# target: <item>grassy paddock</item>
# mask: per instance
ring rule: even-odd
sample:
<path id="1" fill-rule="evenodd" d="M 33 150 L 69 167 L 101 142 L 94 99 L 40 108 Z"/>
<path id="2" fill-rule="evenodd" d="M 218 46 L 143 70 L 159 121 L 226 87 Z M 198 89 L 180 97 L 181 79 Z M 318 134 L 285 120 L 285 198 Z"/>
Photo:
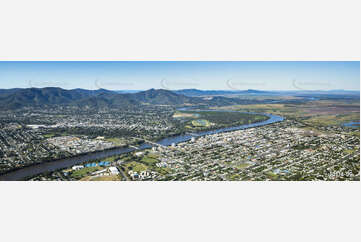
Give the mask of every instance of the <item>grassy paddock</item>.
<path id="1" fill-rule="evenodd" d="M 242 105 L 236 105 L 228 107 L 221 107 L 218 109 L 228 109 L 247 112 L 269 113 L 283 116 L 289 118 L 295 118 L 303 120 L 306 124 L 311 125 L 327 126 L 332 125 L 340 125 L 345 122 L 360 120 L 360 105 L 359 101 L 355 101 L 331 100 L 319 100 L 317 101 L 313 101 L 295 104 L 264 104 Z"/>
<path id="2" fill-rule="evenodd" d="M 187 129 L 196 129 L 194 130 L 205 128 L 212 126 L 220 127 L 224 127 L 236 125 L 241 125 L 253 123 L 266 120 L 269 118 L 263 115 L 254 114 L 250 114 L 238 112 L 206 111 L 182 111 L 182 112 L 188 121 L 184 123 L 184 128 Z M 197 118 L 194 118 L 194 115 L 197 115 Z"/>
<path id="3" fill-rule="evenodd" d="M 82 169 L 78 170 L 72 172 L 70 176 L 75 179 L 79 179 L 92 173 L 93 172 L 103 169 L 103 168 L 98 166 L 96 167 L 86 167 Z"/>
<path id="4" fill-rule="evenodd" d="M 116 145 L 119 146 L 124 145 L 127 143 L 123 140 L 125 139 L 117 138 L 108 138 L 104 140 L 111 142 Z"/>
<path id="5" fill-rule="evenodd" d="M 148 167 L 144 164 L 137 162 L 134 161 L 126 164 L 126 167 L 128 170 L 132 170 L 138 173 L 139 173 L 148 169 Z"/>
<path id="6" fill-rule="evenodd" d="M 152 166 L 159 162 L 159 160 L 151 157 L 152 156 L 147 155 L 149 156 L 144 156 L 141 161 L 144 163 L 148 164 L 146 165 L 150 165 Z"/>

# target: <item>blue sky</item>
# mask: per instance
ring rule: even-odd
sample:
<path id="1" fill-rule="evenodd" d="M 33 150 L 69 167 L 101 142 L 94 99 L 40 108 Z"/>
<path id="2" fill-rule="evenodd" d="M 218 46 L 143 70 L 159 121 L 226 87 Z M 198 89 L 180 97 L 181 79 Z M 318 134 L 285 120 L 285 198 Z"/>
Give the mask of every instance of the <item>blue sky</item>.
<path id="1" fill-rule="evenodd" d="M 152 88 L 179 89 L 189 88 L 223 90 L 241 89 L 278 90 L 331 90 L 335 89 L 360 90 L 360 62 L 325 62 L 321 61 L 317 62 L 310 61 L 300 62 L 287 61 L 283 62 L 273 61 L 261 62 L 257 61 L 245 62 L 221 62 L 217 61 L 211 62 L 200 61 L 150 62 L 81 62 L 33 62 L 0 62 L 0 88 L 14 88 L 41 87 L 54 86 L 69 89 L 77 88 L 94 89 L 103 88 L 113 90 L 143 90 Z"/>

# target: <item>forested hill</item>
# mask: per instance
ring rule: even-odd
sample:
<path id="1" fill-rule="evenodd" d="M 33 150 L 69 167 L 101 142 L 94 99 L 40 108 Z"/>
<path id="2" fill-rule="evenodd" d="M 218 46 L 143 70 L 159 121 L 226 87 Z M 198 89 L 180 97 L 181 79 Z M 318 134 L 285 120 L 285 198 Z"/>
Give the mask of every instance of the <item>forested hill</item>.
<path id="1" fill-rule="evenodd" d="M 203 97 L 191 97 L 171 91 L 162 89 L 152 89 L 135 93 L 128 93 L 124 94 L 103 89 L 96 90 L 76 89 L 68 90 L 52 87 L 46 88 L 9 89 L 0 89 L 0 110 L 12 110 L 27 107 L 41 107 L 62 106 L 74 106 L 92 108 L 119 108 L 139 106 L 147 104 L 160 105 L 217 105 L 215 106 L 240 104 L 247 103 L 248 101 L 235 98 L 230 98 L 219 96 L 207 98 Z"/>

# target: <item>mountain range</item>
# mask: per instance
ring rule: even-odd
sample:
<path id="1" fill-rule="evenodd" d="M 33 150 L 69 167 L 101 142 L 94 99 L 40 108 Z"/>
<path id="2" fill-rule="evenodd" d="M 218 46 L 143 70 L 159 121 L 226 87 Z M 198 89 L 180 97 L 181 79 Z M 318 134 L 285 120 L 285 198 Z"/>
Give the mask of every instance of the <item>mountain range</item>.
<path id="1" fill-rule="evenodd" d="M 325 94 L 330 95 L 359 95 L 358 91 L 333 90 L 327 91 L 309 91 L 305 92 L 297 91 L 277 91 L 243 90 L 238 91 L 216 90 L 209 90 L 187 89 L 171 91 L 162 89 L 152 89 L 145 91 L 137 91 L 125 92 L 113 91 L 102 89 L 95 90 L 77 89 L 67 90 L 55 87 L 48 87 L 46 88 L 28 88 L 0 89 L 0 110 L 13 110 L 25 107 L 46 107 L 54 105 L 63 106 L 73 106 L 89 108 L 130 108 L 142 105 L 150 104 L 157 105 L 186 105 L 184 104 L 219 106 L 257 103 L 257 100 L 242 99 L 242 95 L 268 95 L 266 96 L 279 95 L 312 96 Z M 237 98 L 232 97 L 233 93 L 239 95 Z"/>
<path id="2" fill-rule="evenodd" d="M 211 98 L 195 97 L 188 96 L 171 91 L 162 89 L 151 89 L 146 91 L 142 91 L 134 93 L 120 93 L 103 89 L 96 90 L 76 89 L 69 90 L 53 87 L 49 87 L 45 88 L 8 89 L 0 89 L 0 110 L 11 110 L 26 107 L 43 107 L 55 105 L 66 106 L 74 106 L 90 108 L 102 108 L 106 107 L 113 108 L 128 108 L 146 104 L 161 105 L 181 105 L 188 104 L 199 105 L 203 104 L 208 105 L 227 105 L 244 103 L 239 99 L 223 97 L 213 97 Z"/>

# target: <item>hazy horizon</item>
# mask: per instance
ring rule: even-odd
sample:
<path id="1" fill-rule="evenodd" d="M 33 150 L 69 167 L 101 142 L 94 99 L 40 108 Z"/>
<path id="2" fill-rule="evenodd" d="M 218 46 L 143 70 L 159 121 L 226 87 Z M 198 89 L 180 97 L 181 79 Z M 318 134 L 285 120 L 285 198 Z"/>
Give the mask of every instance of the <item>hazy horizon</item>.
<path id="1" fill-rule="evenodd" d="M 267 91 L 322 91 L 335 90 L 360 91 L 360 61 L 343 62 L 339 61 L 217 61 L 123 61 L 116 62 L 90 61 L 43 61 L 39 62 L 35 61 L 7 62 L 0 62 L 0 89 L 21 88 L 36 87 L 34 88 L 57 87 L 69 90 L 78 88 L 92 90 L 103 89 L 120 91 L 125 90 L 136 90 L 163 89 L 174 90 L 187 89 L 236 91 L 249 89 Z"/>
<path id="2" fill-rule="evenodd" d="M 153 89 L 158 90 L 181 91 L 179 90 L 189 90 L 210 91 L 232 91 L 236 92 L 238 91 L 236 90 L 216 89 L 185 88 L 183 89 L 170 89 L 172 90 L 162 88 L 158 88 L 140 89 L 132 89 L 114 90 L 102 88 L 96 89 L 76 88 L 69 88 L 69 89 L 61 87 L 53 86 L 46 86 L 42 87 L 22 87 L 16 88 L 18 87 L 12 88 L 0 88 L 1 89 L 22 89 L 33 88 L 37 89 L 52 88 L 60 88 L 66 90 L 74 90 L 78 89 L 94 91 L 95 90 L 101 90 L 101 89 L 105 90 L 118 92 L 122 91 L 127 92 L 127 91 L 132 92 L 141 91 L 145 91 Z M 319 90 L 296 90 L 298 89 L 292 90 L 273 90 L 253 89 L 247 89 L 241 90 L 242 89 L 238 90 L 239 91 L 245 91 L 252 90 L 256 91 L 275 92 L 295 92 L 299 91 L 300 92 L 304 91 L 313 92 L 328 92 L 337 91 L 356 92 L 360 92 L 360 90 L 342 89 Z"/>

